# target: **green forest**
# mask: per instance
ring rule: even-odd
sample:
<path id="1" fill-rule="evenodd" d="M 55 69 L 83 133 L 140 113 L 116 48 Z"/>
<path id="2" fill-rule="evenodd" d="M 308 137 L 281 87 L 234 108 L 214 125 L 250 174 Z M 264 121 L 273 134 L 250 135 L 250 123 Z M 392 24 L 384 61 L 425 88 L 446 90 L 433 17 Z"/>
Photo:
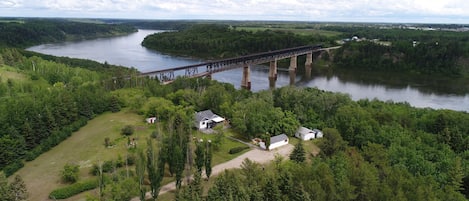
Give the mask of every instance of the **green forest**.
<path id="1" fill-rule="evenodd" d="M 142 43 L 143 46 L 160 51 L 174 54 L 194 56 L 204 58 L 226 58 L 245 55 L 255 53 L 308 45 L 315 45 L 321 43 L 330 43 L 329 39 L 325 36 L 317 35 L 312 36 L 308 35 L 299 35 L 286 31 L 275 31 L 269 30 L 254 32 L 236 29 L 236 26 L 232 26 L 224 24 L 195 24 L 179 31 L 158 33 L 146 37 Z"/>
<path id="2" fill-rule="evenodd" d="M 315 88 L 284 87 L 254 93 L 228 84 L 206 79 L 178 79 L 169 85 L 162 85 L 155 79 L 124 75 L 136 75 L 135 70 L 90 61 L 49 56 L 12 48 L 1 48 L 0 53 L 0 147 L 0 167 L 5 175 L 11 176 L 28 161 L 49 150 L 81 128 L 90 120 L 108 111 L 115 112 L 124 109 L 139 114 L 142 119 L 157 115 L 160 126 L 154 128 L 154 139 L 149 139 L 146 150 L 135 149 L 130 171 L 111 167 L 107 172 L 98 166 L 93 180 L 77 182 L 67 189 L 54 191 L 55 195 L 62 193 L 70 196 L 94 188 L 101 193 L 88 195 L 87 200 L 128 200 L 133 197 L 142 197 L 146 191 L 151 191 L 154 198 L 158 197 L 163 178 L 176 180 L 176 200 L 399 200 L 468 200 L 469 193 L 469 113 L 413 107 L 408 104 L 368 100 L 353 101 L 348 95 L 323 91 Z M 318 155 L 306 155 L 300 142 L 289 158 L 278 158 L 266 167 L 246 159 L 240 170 L 229 170 L 206 181 L 200 178 L 202 167 L 210 173 L 212 148 L 203 149 L 201 144 L 192 144 L 193 112 L 207 109 L 230 120 L 231 129 L 240 139 L 249 140 L 254 137 L 265 138 L 282 133 L 292 137 L 299 125 L 323 130 L 325 138 L 313 141 L 321 148 Z M 307 44 L 328 43 L 331 39 L 296 35 L 291 33 L 267 31 L 253 32 L 237 31 L 234 27 L 199 25 L 186 30 L 149 36 L 142 44 L 173 53 L 209 57 L 225 57 Z M 24 191 L 24 185 L 19 178 L 10 183 L 0 174 L 0 193 Z M 5 45 L 14 47 L 52 41 L 46 37 L 11 45 L 12 37 Z M 194 176 L 189 185 L 181 185 L 186 174 Z M 0 194 L 4 200 L 16 200 L 9 194 Z M 213 142 L 213 152 L 217 149 L 217 143 L 224 144 L 221 140 Z M 220 139 L 224 138 L 222 132 L 213 134 Z M 113 165 L 123 167 L 123 161 Z M 201 40 L 209 35 L 212 40 Z"/>
<path id="3" fill-rule="evenodd" d="M 108 37 L 127 34 L 138 31 L 131 25 L 115 24 L 91 23 L 75 22 L 64 19 L 36 19 L 32 18 L 30 19 L 23 19 L 4 22 L 0 21 L 0 47 L 16 47 L 23 48 L 44 43 L 62 42 L 69 40 L 80 40 L 101 37 Z"/>

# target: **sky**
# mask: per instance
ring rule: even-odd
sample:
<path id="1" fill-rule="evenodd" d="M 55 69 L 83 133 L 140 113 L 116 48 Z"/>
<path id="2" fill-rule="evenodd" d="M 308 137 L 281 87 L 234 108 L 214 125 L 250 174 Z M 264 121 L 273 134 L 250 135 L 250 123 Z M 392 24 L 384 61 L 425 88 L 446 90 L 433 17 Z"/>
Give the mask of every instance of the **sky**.
<path id="1" fill-rule="evenodd" d="M 413 23 L 434 23 L 469 24 L 469 0 L 464 0 L 0 0 L 0 17 L 52 17 L 75 18 L 112 18 L 135 19 L 194 19 L 217 20 L 263 20 L 333 22 L 380 22 Z"/>

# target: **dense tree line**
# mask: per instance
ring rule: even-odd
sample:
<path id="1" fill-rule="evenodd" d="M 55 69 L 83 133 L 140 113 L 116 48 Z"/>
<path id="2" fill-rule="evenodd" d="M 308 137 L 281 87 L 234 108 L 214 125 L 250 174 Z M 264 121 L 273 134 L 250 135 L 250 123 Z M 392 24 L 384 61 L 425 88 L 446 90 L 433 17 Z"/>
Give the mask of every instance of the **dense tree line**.
<path id="1" fill-rule="evenodd" d="M 225 58 L 244 55 L 252 53 L 262 52 L 307 45 L 316 44 L 322 41 L 329 41 L 326 37 L 317 35 L 313 36 L 301 36 L 290 32 L 266 30 L 264 31 L 253 32 L 238 30 L 228 25 L 218 24 L 197 24 L 186 29 L 174 32 L 166 32 L 154 34 L 146 37 L 142 43 L 146 47 L 160 51 L 177 54 L 196 56 L 206 58 Z"/>
<path id="2" fill-rule="evenodd" d="M 371 42 L 353 42 L 344 44 L 342 48 L 338 50 L 334 57 L 336 65 L 341 68 L 366 70 L 375 71 L 386 71 L 410 73 L 442 75 L 461 76 L 463 72 L 461 64 L 458 64 L 459 59 L 464 56 L 461 45 L 457 42 L 420 43 L 415 46 L 410 42 L 397 42 L 390 46 L 385 46 Z"/>
<path id="3" fill-rule="evenodd" d="M 109 24 L 87 23 L 75 22 L 64 19 L 21 19 L 23 22 L 18 22 L 14 21 L 10 22 L 0 22 L 0 47 L 20 47 L 22 48 L 43 43 L 61 42 L 62 41 L 83 39 L 101 37 L 106 37 L 131 33 L 137 30 L 132 26 L 120 24 Z"/>

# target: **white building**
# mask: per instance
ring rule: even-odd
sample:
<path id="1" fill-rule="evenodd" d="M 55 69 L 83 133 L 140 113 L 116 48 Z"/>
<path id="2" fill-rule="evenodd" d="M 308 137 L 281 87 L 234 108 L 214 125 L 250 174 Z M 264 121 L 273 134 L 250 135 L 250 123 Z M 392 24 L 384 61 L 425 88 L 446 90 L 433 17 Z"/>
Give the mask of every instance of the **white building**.
<path id="1" fill-rule="evenodd" d="M 152 124 L 156 123 L 157 118 L 155 117 L 149 117 L 151 118 L 146 118 L 146 122 L 150 124 Z"/>
<path id="2" fill-rule="evenodd" d="M 270 138 L 270 144 L 268 148 L 268 150 L 272 150 L 279 147 L 289 144 L 289 139 L 287 135 L 283 134 L 275 136 L 274 136 Z M 260 142 L 259 145 L 262 149 L 266 149 L 265 142 Z"/>
<path id="3" fill-rule="evenodd" d="M 197 112 L 195 115 L 195 126 L 199 129 L 205 129 L 214 127 L 217 124 L 225 121 L 225 119 L 215 114 L 210 110 L 204 110 L 206 111 Z"/>
<path id="4" fill-rule="evenodd" d="M 322 138 L 323 136 L 323 132 L 317 129 L 313 129 L 313 130 L 303 127 L 298 127 L 300 128 L 296 131 L 295 136 L 296 137 L 302 140 L 309 140 L 317 138 Z"/>

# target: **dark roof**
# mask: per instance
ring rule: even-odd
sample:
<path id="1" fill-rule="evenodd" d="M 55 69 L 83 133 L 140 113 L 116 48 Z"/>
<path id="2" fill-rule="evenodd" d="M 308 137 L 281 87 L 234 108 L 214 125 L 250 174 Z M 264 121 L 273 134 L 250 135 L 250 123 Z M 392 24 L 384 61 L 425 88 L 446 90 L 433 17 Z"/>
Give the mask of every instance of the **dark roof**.
<path id="1" fill-rule="evenodd" d="M 201 111 L 196 113 L 195 116 L 196 121 L 199 122 L 205 119 L 211 119 L 215 114 L 210 110 L 204 110 L 206 111 Z"/>
<path id="2" fill-rule="evenodd" d="M 272 144 L 282 141 L 287 140 L 288 138 L 286 134 L 283 134 L 279 135 L 271 137 L 270 142 L 270 144 Z"/>

